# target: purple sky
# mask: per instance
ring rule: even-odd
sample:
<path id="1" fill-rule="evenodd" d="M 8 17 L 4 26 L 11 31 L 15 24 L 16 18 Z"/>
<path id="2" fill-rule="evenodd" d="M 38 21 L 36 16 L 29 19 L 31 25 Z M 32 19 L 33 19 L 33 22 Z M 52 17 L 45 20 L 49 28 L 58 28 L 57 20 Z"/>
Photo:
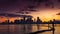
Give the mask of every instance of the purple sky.
<path id="1" fill-rule="evenodd" d="M 59 0 L 0 0 L 0 14 L 8 13 L 6 14 L 10 13 L 8 14 L 19 14 L 20 12 L 20 15 L 25 13 L 26 14 L 30 14 L 28 13 L 35 12 L 37 10 L 38 12 L 38 9 L 46 9 L 46 6 L 48 8 L 52 7 L 50 8 L 56 8 L 60 9 L 60 2 L 57 1 Z M 53 7 L 53 5 L 54 5 L 54 6 Z"/>

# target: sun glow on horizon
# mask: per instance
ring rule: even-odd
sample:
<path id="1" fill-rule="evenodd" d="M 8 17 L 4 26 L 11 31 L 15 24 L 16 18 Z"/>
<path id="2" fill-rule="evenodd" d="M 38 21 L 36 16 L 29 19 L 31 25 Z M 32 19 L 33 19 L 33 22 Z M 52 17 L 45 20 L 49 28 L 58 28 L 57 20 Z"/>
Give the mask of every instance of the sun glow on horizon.
<path id="1" fill-rule="evenodd" d="M 40 18 L 42 21 L 46 21 L 53 20 L 53 19 L 60 20 L 59 18 L 60 16 L 56 15 L 56 14 L 60 12 L 60 9 L 47 9 L 43 10 L 39 10 L 36 12 L 34 12 L 29 15 L 31 15 L 35 18 L 40 17 Z"/>

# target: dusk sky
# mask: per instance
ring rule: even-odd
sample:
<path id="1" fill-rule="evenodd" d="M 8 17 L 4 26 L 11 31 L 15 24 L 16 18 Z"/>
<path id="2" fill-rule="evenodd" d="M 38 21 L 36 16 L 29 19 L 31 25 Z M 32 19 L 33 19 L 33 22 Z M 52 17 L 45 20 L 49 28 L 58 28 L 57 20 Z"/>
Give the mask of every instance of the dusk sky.
<path id="1" fill-rule="evenodd" d="M 34 18 L 41 17 L 39 18 L 43 21 L 48 21 L 53 19 L 60 20 L 60 0 L 0 0 L 0 22 L 3 21 L 7 20 L 8 19 L 13 20 L 17 18 L 17 17 L 21 17 L 26 16 L 26 17 L 31 16 Z"/>

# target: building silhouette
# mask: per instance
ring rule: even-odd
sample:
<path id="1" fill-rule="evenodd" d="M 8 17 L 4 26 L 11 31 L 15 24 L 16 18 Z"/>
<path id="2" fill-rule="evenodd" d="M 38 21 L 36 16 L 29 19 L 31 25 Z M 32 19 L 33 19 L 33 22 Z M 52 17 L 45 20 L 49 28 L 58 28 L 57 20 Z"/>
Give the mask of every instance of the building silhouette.
<path id="1" fill-rule="evenodd" d="M 37 19 L 36 24 L 38 24 L 42 23 L 42 22 L 38 16 Z"/>
<path id="2" fill-rule="evenodd" d="M 27 17 L 26 23 L 29 24 L 33 24 L 33 22 L 32 17 L 28 18 Z"/>
<path id="3" fill-rule="evenodd" d="M 14 20 L 14 22 L 15 24 L 19 24 L 20 22 L 20 20 Z"/>

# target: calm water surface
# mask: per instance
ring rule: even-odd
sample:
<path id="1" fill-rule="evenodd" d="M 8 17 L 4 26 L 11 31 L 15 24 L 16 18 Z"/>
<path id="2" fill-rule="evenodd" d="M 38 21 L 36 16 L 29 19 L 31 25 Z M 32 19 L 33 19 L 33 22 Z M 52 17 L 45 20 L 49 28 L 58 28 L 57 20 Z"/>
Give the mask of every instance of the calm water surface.
<path id="1" fill-rule="evenodd" d="M 28 33 L 37 31 L 42 30 L 48 29 L 48 24 L 19 24 L 15 25 L 17 24 L 13 25 L 14 24 L 10 25 L 0 25 L 0 34 L 27 34 Z M 55 27 L 55 34 L 60 34 L 60 24 L 56 24 Z M 39 33 L 40 34 L 52 34 L 52 31 L 45 31 L 47 32 Z M 51 23 L 49 26 L 53 27 L 52 26 Z"/>

